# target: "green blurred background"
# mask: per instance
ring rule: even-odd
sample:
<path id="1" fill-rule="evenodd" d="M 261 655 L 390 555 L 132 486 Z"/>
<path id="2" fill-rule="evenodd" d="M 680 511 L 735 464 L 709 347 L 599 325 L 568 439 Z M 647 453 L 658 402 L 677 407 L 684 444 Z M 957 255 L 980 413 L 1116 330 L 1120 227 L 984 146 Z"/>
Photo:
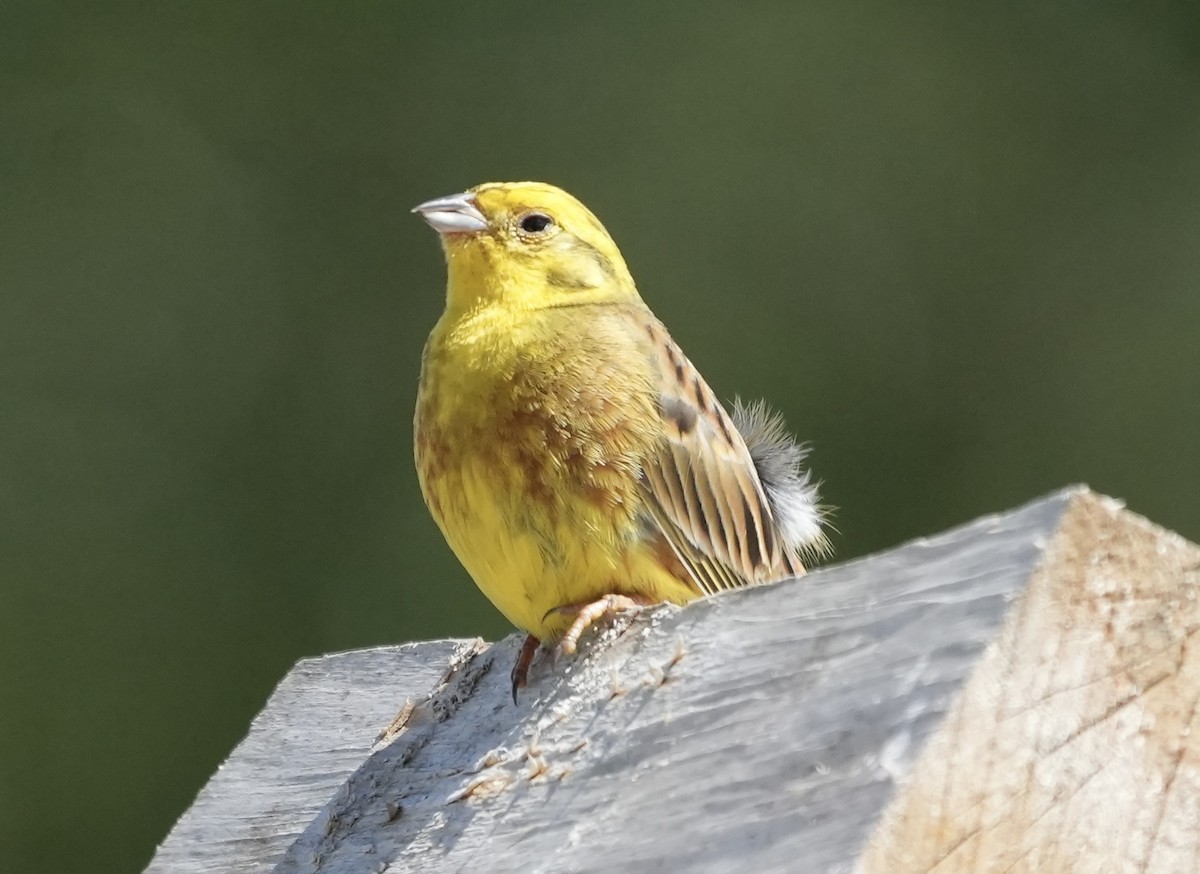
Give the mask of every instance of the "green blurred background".
<path id="1" fill-rule="evenodd" d="M 498 637 L 510 631 L 454 562 L 422 505 L 411 464 L 410 424 L 421 342 L 440 311 L 444 273 L 435 235 L 407 210 L 418 201 L 492 179 L 545 178 L 578 193 L 614 232 L 645 296 L 721 395 L 767 396 L 815 448 L 811 462 L 836 506 L 840 559 L 889 546 L 1082 480 L 1194 539 L 1200 536 L 1195 444 L 1200 424 L 1200 5 L 1189 2 L 866 3 L 412 4 L 393 2 L 152 4 L 11 2 L 0 8 L 0 851 L 10 871 L 137 871 L 295 659 L 332 650 L 452 635 Z"/>

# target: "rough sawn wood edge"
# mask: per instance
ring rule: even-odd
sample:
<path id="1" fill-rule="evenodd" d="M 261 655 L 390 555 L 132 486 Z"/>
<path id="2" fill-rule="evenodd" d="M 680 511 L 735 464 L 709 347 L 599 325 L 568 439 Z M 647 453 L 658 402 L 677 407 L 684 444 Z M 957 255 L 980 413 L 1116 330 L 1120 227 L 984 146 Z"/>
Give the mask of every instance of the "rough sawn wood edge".
<path id="1" fill-rule="evenodd" d="M 180 817 L 145 870 L 150 874 L 188 874 L 268 871 L 368 755 L 381 731 L 396 719 L 406 702 L 422 701 L 450 669 L 457 655 L 482 642 L 445 640 L 338 653 L 300 660 L 276 687 L 262 711 L 253 719 L 247 734 Z"/>

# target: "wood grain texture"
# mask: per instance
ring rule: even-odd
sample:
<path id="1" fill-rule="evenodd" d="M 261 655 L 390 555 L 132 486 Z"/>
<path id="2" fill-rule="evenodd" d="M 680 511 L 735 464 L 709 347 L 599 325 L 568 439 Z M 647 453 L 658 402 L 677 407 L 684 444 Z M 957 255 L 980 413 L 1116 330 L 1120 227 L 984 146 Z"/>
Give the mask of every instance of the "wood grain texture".
<path id="1" fill-rule="evenodd" d="M 1001 872 L 1183 874 L 1200 871 L 1200 645 L 1200 548 L 1126 511 L 1111 500 L 1081 494 L 1071 504 L 1025 594 L 953 710 L 917 765 L 911 782 L 895 801 L 861 862 L 862 874 Z"/>
<path id="2" fill-rule="evenodd" d="M 407 699 L 422 698 L 445 675 L 457 653 L 473 648 L 473 642 L 441 641 L 336 654 L 300 661 L 279 685 L 241 743 L 203 789 L 160 846 L 146 871 L 150 874 L 188 874 L 204 872 L 267 872 L 369 753 L 376 736 L 400 713 Z"/>
<path id="3" fill-rule="evenodd" d="M 517 707 L 509 699 L 508 672 L 521 640 L 511 638 L 476 657 L 414 709 L 404 733 L 372 754 L 290 849 L 277 872 L 459 871 L 584 872 L 617 871 L 849 871 L 894 786 L 943 714 L 979 654 L 995 635 L 1012 598 L 1029 577 L 1071 497 L 1064 493 L 1006 516 L 988 518 L 942 536 L 794 580 L 641 615 L 622 635 L 613 628 L 579 657 L 536 670 Z"/>
<path id="4" fill-rule="evenodd" d="M 1074 487 L 1012 512 L 798 579 L 645 613 L 587 640 L 578 657 L 537 665 L 517 707 L 509 699 L 508 673 L 521 641 L 431 644 L 366 651 L 301 663 L 160 850 L 150 871 L 403 872 L 795 871 L 840 874 L 1004 872 L 1190 874 L 1200 869 L 1200 757 L 1196 731 L 1200 665 L 1196 650 L 1200 549 L 1084 489 Z"/>

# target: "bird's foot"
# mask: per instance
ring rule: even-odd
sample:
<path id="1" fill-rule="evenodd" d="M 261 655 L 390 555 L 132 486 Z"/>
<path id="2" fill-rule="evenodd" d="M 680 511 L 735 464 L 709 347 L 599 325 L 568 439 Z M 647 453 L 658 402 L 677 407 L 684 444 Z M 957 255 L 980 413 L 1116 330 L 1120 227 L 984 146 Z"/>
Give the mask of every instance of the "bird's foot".
<path id="1" fill-rule="evenodd" d="M 627 595 L 609 594 L 595 601 L 566 605 L 556 608 L 553 612 L 574 616 L 574 621 L 559 643 L 556 652 L 568 655 L 575 653 L 581 636 L 592 624 L 603 618 L 611 618 L 623 611 L 635 611 L 654 604 L 654 600 L 643 595 Z"/>
<path id="2" fill-rule="evenodd" d="M 532 635 L 528 635 L 521 648 L 511 674 L 513 703 L 517 703 L 518 690 L 527 685 L 527 675 L 540 643 L 539 639 Z"/>

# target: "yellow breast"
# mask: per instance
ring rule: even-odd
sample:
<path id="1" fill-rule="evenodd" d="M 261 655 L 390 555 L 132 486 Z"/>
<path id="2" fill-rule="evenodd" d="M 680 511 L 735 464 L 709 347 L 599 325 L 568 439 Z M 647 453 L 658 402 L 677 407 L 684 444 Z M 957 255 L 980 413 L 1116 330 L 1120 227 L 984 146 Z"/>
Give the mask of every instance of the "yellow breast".
<path id="1" fill-rule="evenodd" d="M 683 603 L 695 594 L 667 570 L 646 539 L 638 480 L 641 460 L 660 436 L 653 387 L 646 358 L 620 320 L 589 319 L 586 332 L 575 314 L 550 310 L 515 326 L 504 313 L 484 313 L 435 328 L 426 350 L 415 425 L 415 452 L 421 487 L 431 511 L 451 547 L 482 591 L 511 622 L 542 639 L 556 639 L 570 620 L 547 612 L 619 591 Z"/>

